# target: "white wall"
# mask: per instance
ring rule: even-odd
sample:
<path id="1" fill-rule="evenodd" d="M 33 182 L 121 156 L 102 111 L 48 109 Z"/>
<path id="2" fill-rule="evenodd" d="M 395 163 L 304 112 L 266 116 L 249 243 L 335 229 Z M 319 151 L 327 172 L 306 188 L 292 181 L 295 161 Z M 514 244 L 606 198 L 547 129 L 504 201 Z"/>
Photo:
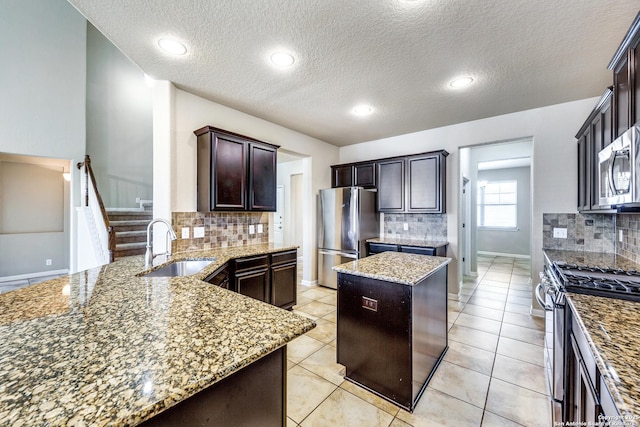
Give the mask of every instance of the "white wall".
<path id="1" fill-rule="evenodd" d="M 92 166 L 101 196 L 106 207 L 117 208 L 128 208 L 137 207 L 136 198 L 147 200 L 151 199 L 153 182 L 152 169 L 152 153 L 153 106 L 152 89 L 145 81 L 144 72 L 115 46 L 92 25 L 87 23 L 87 135 L 86 152 L 91 156 Z"/>
<path id="2" fill-rule="evenodd" d="M 542 245 L 542 212 L 576 212 L 577 171 L 575 134 L 597 102 L 597 97 L 583 100 L 535 109 L 429 130 L 344 147 L 340 148 L 340 163 L 349 162 L 442 149 L 446 150 L 451 154 L 447 159 L 447 213 L 449 240 L 450 244 L 448 254 L 454 260 L 449 270 L 449 292 L 457 292 L 459 277 L 457 265 L 458 252 L 459 172 L 459 158 L 458 151 L 461 147 L 520 138 L 529 136 L 533 137 L 532 174 L 532 198 L 533 202 L 532 221 L 532 274 L 535 278 L 543 266 Z"/>
<path id="3" fill-rule="evenodd" d="M 309 282 L 316 280 L 316 224 L 316 203 L 315 196 L 319 189 L 330 187 L 330 165 L 338 162 L 338 148 L 324 142 L 278 125 L 238 111 L 175 88 L 168 82 L 156 82 L 154 102 L 154 215 L 169 218 L 171 211 L 196 211 L 196 138 L 193 131 L 204 126 L 210 125 L 278 145 L 284 150 L 305 156 L 303 167 L 305 194 L 304 206 L 306 222 L 303 235 L 303 252 L 306 258 L 303 264 L 303 279 Z M 156 206 L 156 197 L 166 198 L 168 209 Z M 163 167 L 156 165 L 156 160 L 165 162 Z M 162 110 L 162 123 L 157 119 Z M 156 175 L 163 172 L 162 178 Z"/>
<path id="4" fill-rule="evenodd" d="M 83 160 L 85 148 L 86 38 L 86 21 L 73 7 L 63 0 L 8 0 L 3 3 L 3 9 L 0 15 L 0 51 L 3 55 L 0 70 L 0 152 L 14 154 L 70 160 L 72 165 Z M 57 233 L 13 235 L 0 235 L 0 263 L 13 265 L 15 257 L 29 257 L 33 252 L 29 248 L 50 247 L 65 257 L 70 269 L 74 271 L 75 257 L 74 231 L 75 227 L 75 210 L 70 208 L 78 205 L 80 197 L 74 184 L 79 178 L 79 173 L 74 166 L 66 213 L 71 219 L 65 223 L 70 224 L 61 235 Z M 49 269 L 39 257 L 32 261 L 34 266 L 42 265 L 41 272 Z"/>

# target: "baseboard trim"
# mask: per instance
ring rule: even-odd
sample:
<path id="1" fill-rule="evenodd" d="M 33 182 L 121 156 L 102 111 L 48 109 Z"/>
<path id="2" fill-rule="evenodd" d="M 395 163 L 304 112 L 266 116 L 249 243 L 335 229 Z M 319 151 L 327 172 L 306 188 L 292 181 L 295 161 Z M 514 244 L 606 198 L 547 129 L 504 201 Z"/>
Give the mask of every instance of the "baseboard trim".
<path id="1" fill-rule="evenodd" d="M 60 270 L 55 270 L 26 274 L 0 277 L 0 283 L 4 282 L 21 280 L 26 279 L 39 277 L 55 275 L 68 274 L 70 270 L 66 269 L 62 269 Z"/>
<path id="2" fill-rule="evenodd" d="M 498 252 L 482 251 L 478 251 L 477 254 L 480 255 L 498 256 L 507 257 L 526 259 L 531 259 L 531 255 L 518 254 L 504 253 Z"/>
<path id="3" fill-rule="evenodd" d="M 306 280 L 302 280 L 301 283 L 301 285 L 308 286 L 313 286 L 318 284 L 318 281 L 316 280 L 310 281 Z"/>
<path id="4" fill-rule="evenodd" d="M 544 310 L 540 309 L 536 309 L 531 306 L 530 309 L 530 314 L 534 316 L 540 317 L 544 317 L 545 315 L 545 314 Z"/>

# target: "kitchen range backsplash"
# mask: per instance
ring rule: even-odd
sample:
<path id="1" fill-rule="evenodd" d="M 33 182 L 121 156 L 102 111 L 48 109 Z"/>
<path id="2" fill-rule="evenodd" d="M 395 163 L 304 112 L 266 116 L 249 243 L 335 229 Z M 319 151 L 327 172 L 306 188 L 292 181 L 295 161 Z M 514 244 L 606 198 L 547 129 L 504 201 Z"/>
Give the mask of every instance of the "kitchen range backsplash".
<path id="1" fill-rule="evenodd" d="M 551 249 L 581 251 L 592 252 L 607 252 L 611 253 L 616 251 L 616 244 L 615 240 L 616 228 L 616 216 L 610 214 L 551 213 L 547 214 L 543 214 L 543 249 Z M 553 228 L 567 228 L 567 238 L 553 238 Z"/>
<path id="2" fill-rule="evenodd" d="M 173 251 L 178 252 L 194 250 L 220 248 L 240 246 L 254 244 L 269 243 L 269 218 L 268 213 L 244 212 L 172 212 L 172 226 L 179 239 L 173 243 Z M 204 227 L 204 237 L 194 238 L 194 227 Z M 182 227 L 188 227 L 190 231 L 190 238 L 182 239 Z M 249 234 L 249 225 L 255 225 L 255 234 Z M 258 233 L 258 225 L 262 225 L 262 233 Z"/>
<path id="3" fill-rule="evenodd" d="M 392 214 L 384 214 L 383 229 L 385 236 L 391 236 L 399 238 L 439 241 L 447 241 L 447 219 L 445 214 Z M 409 230 L 404 230 L 404 224 L 407 224 Z"/>
<path id="4" fill-rule="evenodd" d="M 615 238 L 618 239 L 616 246 L 616 254 L 631 260 L 637 263 L 640 263 L 640 214 L 617 214 L 616 225 Z M 618 240 L 622 232 L 622 241 Z"/>

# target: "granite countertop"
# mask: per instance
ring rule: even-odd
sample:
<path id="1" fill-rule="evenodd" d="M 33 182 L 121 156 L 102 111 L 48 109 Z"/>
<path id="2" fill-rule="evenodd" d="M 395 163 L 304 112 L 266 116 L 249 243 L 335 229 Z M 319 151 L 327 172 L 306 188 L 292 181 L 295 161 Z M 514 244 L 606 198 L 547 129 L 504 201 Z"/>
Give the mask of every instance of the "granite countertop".
<path id="1" fill-rule="evenodd" d="M 366 242 L 377 243 L 383 243 L 390 244 L 411 246 L 422 247 L 430 247 L 437 248 L 442 247 L 448 245 L 448 241 L 440 241 L 421 239 L 417 239 L 401 238 L 390 236 L 382 236 L 380 237 L 367 239 Z"/>
<path id="2" fill-rule="evenodd" d="M 640 425 L 640 303 L 636 302 L 567 292 L 567 300 L 576 315 L 594 356 L 599 370 L 621 415 L 627 426 Z M 572 264 L 595 267 L 629 270 L 640 270 L 640 265 L 633 261 L 612 253 L 605 253 L 553 250 L 544 249 L 545 256 L 552 262 Z"/>
<path id="3" fill-rule="evenodd" d="M 343 273 L 413 286 L 429 275 L 451 262 L 451 258 L 421 255 L 398 252 L 383 252 L 378 254 L 342 264 L 333 267 L 333 270 Z"/>
<path id="4" fill-rule="evenodd" d="M 627 270 L 640 270 L 640 265 L 633 261 L 623 257 L 619 256 L 614 253 L 586 252 L 576 251 L 568 251 L 544 249 L 544 253 L 551 262 L 563 262 L 569 264 L 575 264 L 583 266 L 587 266 Z"/>
<path id="5" fill-rule="evenodd" d="M 315 323 L 309 319 L 207 283 L 201 280 L 233 258 L 273 252 L 296 248 L 267 244 L 174 254 L 172 260 L 217 258 L 210 266 L 196 275 L 183 277 L 137 277 L 144 269 L 143 256 L 127 257 L 110 264 L 52 280 L 0 295 L 0 425 L 23 426 L 50 425 L 67 425 L 71 426 L 136 425 L 213 384 L 315 327 Z"/>
<path id="6" fill-rule="evenodd" d="M 571 293 L 567 293 L 567 299 L 573 311 L 577 314 L 578 320 L 593 353 L 599 370 L 610 392 L 614 402 L 626 426 L 635 426 L 640 425 L 640 303 L 623 300 Z"/>

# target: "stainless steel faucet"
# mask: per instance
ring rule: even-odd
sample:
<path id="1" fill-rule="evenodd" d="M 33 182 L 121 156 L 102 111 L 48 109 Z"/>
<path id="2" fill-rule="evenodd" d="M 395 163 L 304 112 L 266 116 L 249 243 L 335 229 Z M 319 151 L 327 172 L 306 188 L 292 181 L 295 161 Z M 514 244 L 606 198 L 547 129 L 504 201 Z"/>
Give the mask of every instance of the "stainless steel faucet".
<path id="1" fill-rule="evenodd" d="M 157 218 L 152 220 L 148 225 L 147 230 L 147 240 L 145 256 L 145 268 L 149 268 L 152 266 L 153 260 L 156 256 L 163 255 L 171 256 L 171 246 L 170 241 L 167 245 L 167 250 L 165 253 L 153 254 L 153 247 L 151 241 L 151 232 L 154 224 L 159 222 L 165 224 L 167 227 L 167 235 L 171 241 L 178 239 L 176 235 L 172 228 L 171 224 L 166 220 L 161 218 Z"/>

